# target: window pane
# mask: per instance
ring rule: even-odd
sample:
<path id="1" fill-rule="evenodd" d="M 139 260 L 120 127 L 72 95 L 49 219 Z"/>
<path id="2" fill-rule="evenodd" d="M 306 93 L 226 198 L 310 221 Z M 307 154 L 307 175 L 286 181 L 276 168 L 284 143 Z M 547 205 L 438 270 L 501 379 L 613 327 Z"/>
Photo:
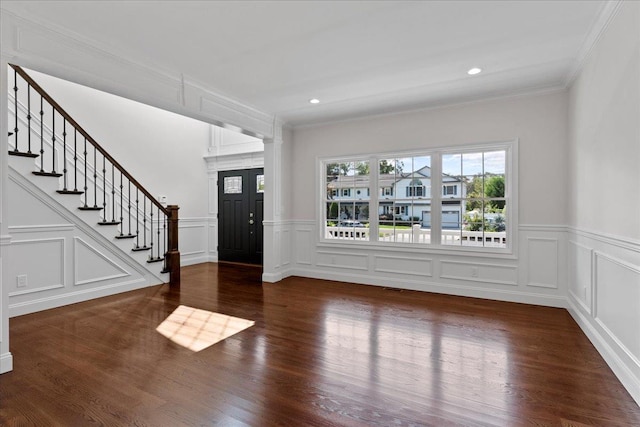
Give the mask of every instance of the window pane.
<path id="1" fill-rule="evenodd" d="M 231 176 L 229 177 L 224 177 L 224 194 L 242 194 L 242 176 Z"/>
<path id="2" fill-rule="evenodd" d="M 379 160 L 379 185 L 378 194 L 379 199 L 378 212 L 379 230 L 378 241 L 385 242 L 408 243 L 430 243 L 431 168 L 431 156 L 415 156 L 411 157 L 389 158 Z"/>
<path id="3" fill-rule="evenodd" d="M 325 238 L 330 239 L 357 240 L 368 240 L 369 208 L 369 189 L 370 167 L 368 161 L 351 161 L 345 162 L 325 163 L 326 199 L 326 211 Z"/>
<path id="4" fill-rule="evenodd" d="M 372 237 L 379 242 L 408 243 L 430 243 L 431 226 L 434 221 L 440 223 L 443 245 L 490 247 L 506 247 L 507 201 L 506 150 L 494 150 L 489 151 L 459 152 L 447 153 L 437 157 L 442 174 L 436 179 L 437 187 L 433 187 L 431 155 L 419 155 L 385 156 L 374 161 L 362 160 L 336 161 L 323 164 L 326 169 L 326 217 L 327 239 L 369 240 L 369 220 L 377 221 L 378 235 Z M 433 190 L 440 198 L 438 211 L 432 211 Z M 370 187 L 373 172 L 378 183 L 377 189 Z M 371 196 L 377 196 L 377 205 L 370 205 Z"/>
<path id="5" fill-rule="evenodd" d="M 505 175 L 505 159 L 506 153 L 503 149 L 502 151 L 486 152 L 484 154 L 484 173 L 494 175 Z"/>
<path id="6" fill-rule="evenodd" d="M 444 175 L 457 176 L 461 175 L 461 154 L 446 154 L 442 156 L 442 171 Z"/>
<path id="7" fill-rule="evenodd" d="M 505 248 L 507 243 L 506 234 L 506 226 L 507 222 L 506 213 L 506 199 L 485 200 L 481 199 L 467 199 L 465 202 L 465 213 L 459 228 L 452 217 L 449 221 L 445 222 L 445 214 L 443 211 L 442 234 L 442 244 L 475 247 L 486 247 Z M 494 208 L 494 204 L 498 204 L 503 207 L 499 209 Z"/>
<path id="8" fill-rule="evenodd" d="M 256 176 L 256 192 L 259 193 L 264 193 L 264 175 L 262 174 Z"/>

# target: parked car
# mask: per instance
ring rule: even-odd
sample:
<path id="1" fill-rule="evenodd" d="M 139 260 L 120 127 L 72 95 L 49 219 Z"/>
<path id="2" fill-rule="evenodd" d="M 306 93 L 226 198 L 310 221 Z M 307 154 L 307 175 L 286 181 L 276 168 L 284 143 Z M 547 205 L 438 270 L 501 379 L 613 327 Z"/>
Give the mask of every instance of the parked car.
<path id="1" fill-rule="evenodd" d="M 359 221 L 355 220 L 341 220 L 340 222 L 339 220 L 338 226 L 343 227 L 364 227 L 366 226 Z"/>

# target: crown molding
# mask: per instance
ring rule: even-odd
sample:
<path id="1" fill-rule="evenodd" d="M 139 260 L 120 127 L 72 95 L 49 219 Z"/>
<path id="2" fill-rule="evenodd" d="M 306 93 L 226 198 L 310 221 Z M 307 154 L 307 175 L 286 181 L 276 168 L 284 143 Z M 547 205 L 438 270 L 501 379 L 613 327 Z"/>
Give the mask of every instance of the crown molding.
<path id="1" fill-rule="evenodd" d="M 604 4 L 598 17 L 595 21 L 591 29 L 585 38 L 577 55 L 575 63 L 567 75 L 565 82 L 565 87 L 570 87 L 578 76 L 596 46 L 623 3 L 623 0 L 610 0 Z"/>

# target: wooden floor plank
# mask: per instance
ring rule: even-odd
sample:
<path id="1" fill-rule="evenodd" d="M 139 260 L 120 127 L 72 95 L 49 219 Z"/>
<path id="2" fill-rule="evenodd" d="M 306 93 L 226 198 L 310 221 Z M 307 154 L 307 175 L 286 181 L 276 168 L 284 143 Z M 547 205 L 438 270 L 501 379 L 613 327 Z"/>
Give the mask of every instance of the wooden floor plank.
<path id="1" fill-rule="evenodd" d="M 0 376 L 0 426 L 24 425 L 197 426 L 201 425 L 278 426 L 640 426 L 640 410 L 566 310 L 293 277 L 274 284 L 261 284 L 259 268 L 228 264 L 204 264 L 182 268 L 182 285 L 178 290 L 162 285 L 10 319 L 14 371 Z M 254 326 L 196 353 L 165 338 L 154 329 L 181 304 L 255 321 Z"/>

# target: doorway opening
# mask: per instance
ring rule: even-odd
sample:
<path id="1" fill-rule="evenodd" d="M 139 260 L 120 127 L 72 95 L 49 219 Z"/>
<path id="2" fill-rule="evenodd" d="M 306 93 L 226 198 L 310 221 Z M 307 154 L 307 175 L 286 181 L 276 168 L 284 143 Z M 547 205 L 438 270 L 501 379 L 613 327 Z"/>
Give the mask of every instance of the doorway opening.
<path id="1" fill-rule="evenodd" d="M 218 172 L 218 214 L 219 218 L 218 249 L 219 261 L 237 262 L 262 265 L 263 261 L 263 234 L 264 168 L 259 168 L 242 170 L 222 171 Z"/>

